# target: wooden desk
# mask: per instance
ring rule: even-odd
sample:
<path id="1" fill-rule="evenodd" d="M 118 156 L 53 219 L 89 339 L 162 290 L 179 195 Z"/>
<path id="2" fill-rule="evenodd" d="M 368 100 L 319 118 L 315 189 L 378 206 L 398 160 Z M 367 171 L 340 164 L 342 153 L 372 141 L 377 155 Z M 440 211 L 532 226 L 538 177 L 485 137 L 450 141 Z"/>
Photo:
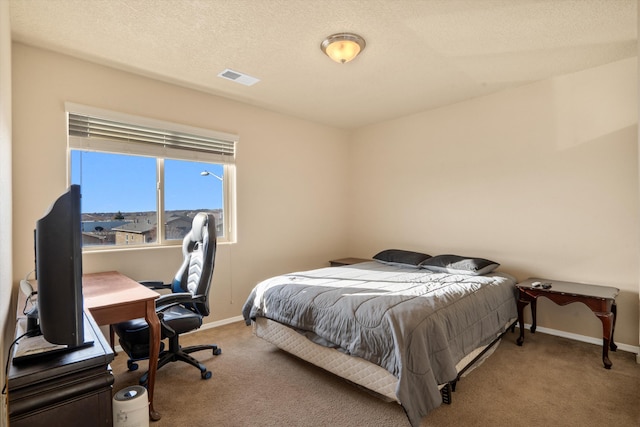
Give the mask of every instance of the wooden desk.
<path id="1" fill-rule="evenodd" d="M 536 316 L 537 298 L 542 295 L 557 304 L 563 306 L 575 302 L 579 302 L 587 305 L 601 321 L 603 326 L 603 349 L 602 358 L 605 369 L 611 369 L 612 363 L 608 357 L 608 350 L 616 351 L 617 347 L 614 342 L 614 335 L 617 310 L 615 299 L 619 293 L 619 289 L 611 287 L 535 278 L 531 278 L 516 285 L 519 291 L 519 296 L 517 304 L 518 310 L 518 318 L 520 329 L 520 335 L 516 343 L 521 346 L 524 340 L 524 329 L 523 308 L 531 302 L 532 321 L 531 332 L 535 334 L 536 324 Z"/>
<path id="2" fill-rule="evenodd" d="M 108 272 L 87 274 L 83 275 L 83 287 L 84 307 L 90 311 L 98 325 L 109 325 L 136 318 L 145 318 L 149 326 L 150 336 L 150 355 L 159 355 L 161 336 L 160 323 L 155 310 L 155 299 L 159 297 L 159 294 L 118 272 Z M 161 414 L 154 410 L 153 401 L 154 389 L 158 357 L 149 357 L 149 371 L 147 388 L 149 400 L 149 417 L 155 421 L 161 419 Z"/>

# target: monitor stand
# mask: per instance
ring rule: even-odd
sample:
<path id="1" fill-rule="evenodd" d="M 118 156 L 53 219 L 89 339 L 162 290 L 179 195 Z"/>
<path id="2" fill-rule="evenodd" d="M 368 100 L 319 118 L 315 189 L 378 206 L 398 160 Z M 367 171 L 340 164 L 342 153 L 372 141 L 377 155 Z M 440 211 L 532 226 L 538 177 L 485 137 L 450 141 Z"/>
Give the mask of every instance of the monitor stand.
<path id="1" fill-rule="evenodd" d="M 54 344 L 47 341 L 43 335 L 29 336 L 25 336 L 16 342 L 12 363 L 16 365 L 36 359 L 42 359 L 56 355 L 60 353 L 66 352 L 93 345 L 93 339 L 90 333 L 90 326 L 87 321 L 86 317 L 83 313 L 84 329 L 84 343 L 78 346 L 73 346 Z M 25 326 L 24 322 L 19 321 L 16 328 L 24 330 Z M 23 332 L 18 331 L 18 336 Z"/>

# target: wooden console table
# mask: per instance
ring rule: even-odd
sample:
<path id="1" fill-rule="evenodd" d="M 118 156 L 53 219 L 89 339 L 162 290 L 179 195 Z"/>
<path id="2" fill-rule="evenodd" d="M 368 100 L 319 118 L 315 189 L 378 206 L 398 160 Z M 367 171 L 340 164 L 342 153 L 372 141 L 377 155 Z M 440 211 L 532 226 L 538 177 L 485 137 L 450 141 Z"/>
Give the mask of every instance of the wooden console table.
<path id="1" fill-rule="evenodd" d="M 602 358 L 605 369 L 610 369 L 612 364 L 608 356 L 608 350 L 616 351 L 617 347 L 614 341 L 614 335 L 617 311 L 615 300 L 620 290 L 612 287 L 592 285 L 535 278 L 531 278 L 523 282 L 517 284 L 519 295 L 517 304 L 518 310 L 518 318 L 520 329 L 520 335 L 516 342 L 520 347 L 524 341 L 524 329 L 523 310 L 526 305 L 531 303 L 532 321 L 530 331 L 535 334 L 536 326 L 537 297 L 541 296 L 545 297 L 557 304 L 563 306 L 575 302 L 583 303 L 592 310 L 601 321 L 603 326 L 603 347 Z"/>

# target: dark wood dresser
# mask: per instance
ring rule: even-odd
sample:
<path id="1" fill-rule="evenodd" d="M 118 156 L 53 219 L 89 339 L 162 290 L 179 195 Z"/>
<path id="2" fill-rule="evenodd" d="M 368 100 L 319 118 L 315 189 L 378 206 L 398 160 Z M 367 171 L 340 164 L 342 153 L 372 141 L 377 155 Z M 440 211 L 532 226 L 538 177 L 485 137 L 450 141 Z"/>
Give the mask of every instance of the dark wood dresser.
<path id="1" fill-rule="evenodd" d="M 14 364 L 13 359 L 9 362 L 8 383 L 8 408 L 10 427 L 44 427 L 85 425 L 98 426 L 112 426 L 112 386 L 114 380 L 109 363 L 115 358 L 112 349 L 89 313 L 85 312 L 85 337 L 93 341 L 91 345 Z"/>

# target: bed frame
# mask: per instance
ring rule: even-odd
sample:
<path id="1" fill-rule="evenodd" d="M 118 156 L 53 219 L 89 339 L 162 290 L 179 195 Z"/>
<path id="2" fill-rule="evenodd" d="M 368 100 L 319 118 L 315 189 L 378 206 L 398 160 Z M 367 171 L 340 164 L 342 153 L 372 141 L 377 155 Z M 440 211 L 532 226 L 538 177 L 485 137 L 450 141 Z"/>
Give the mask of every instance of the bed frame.
<path id="1" fill-rule="evenodd" d="M 361 358 L 348 355 L 336 349 L 322 346 L 311 341 L 293 329 L 277 322 L 263 317 L 259 317 L 253 322 L 254 334 L 287 352 L 366 389 L 386 401 L 395 401 L 400 403 L 395 393 L 398 379 L 385 369 Z M 508 330 L 514 332 L 517 319 L 513 319 L 497 337 L 485 347 L 481 347 L 473 351 L 459 362 L 456 366 L 458 374 L 454 380 L 439 386 L 443 403 L 450 404 L 458 381 L 463 375 L 481 364 L 496 348 L 496 344 Z"/>

